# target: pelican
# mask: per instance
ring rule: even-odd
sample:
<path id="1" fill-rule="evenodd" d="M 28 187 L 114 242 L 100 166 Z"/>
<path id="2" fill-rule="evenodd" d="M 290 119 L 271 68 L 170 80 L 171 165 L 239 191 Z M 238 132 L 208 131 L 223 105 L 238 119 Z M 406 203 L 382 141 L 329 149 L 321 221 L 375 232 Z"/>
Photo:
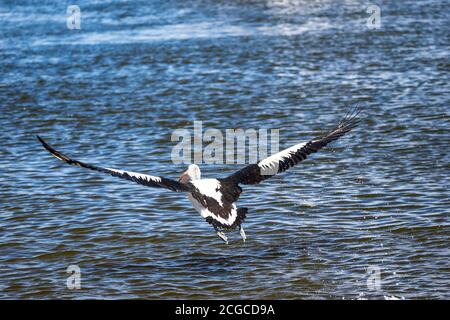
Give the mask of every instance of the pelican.
<path id="1" fill-rule="evenodd" d="M 246 239 L 246 235 L 242 225 L 248 212 L 248 208 L 237 208 L 236 203 L 242 191 L 241 185 L 248 185 L 257 184 L 296 165 L 312 153 L 317 152 L 331 142 L 341 137 L 357 126 L 360 121 L 358 117 L 359 111 L 353 110 L 335 127 L 324 135 L 306 142 L 300 143 L 281 151 L 262 160 L 257 163 L 246 166 L 240 170 L 224 178 L 202 178 L 199 166 L 191 163 L 181 175 L 178 181 L 163 177 L 103 167 L 82 162 L 71 158 L 61 153 L 48 144 L 40 136 L 36 137 L 41 143 L 52 155 L 68 164 L 108 174 L 112 176 L 128 180 L 149 187 L 165 188 L 173 191 L 186 193 L 194 208 L 214 229 L 218 237 L 228 244 L 228 239 L 224 231 L 229 231 L 237 228 L 244 243 Z"/>

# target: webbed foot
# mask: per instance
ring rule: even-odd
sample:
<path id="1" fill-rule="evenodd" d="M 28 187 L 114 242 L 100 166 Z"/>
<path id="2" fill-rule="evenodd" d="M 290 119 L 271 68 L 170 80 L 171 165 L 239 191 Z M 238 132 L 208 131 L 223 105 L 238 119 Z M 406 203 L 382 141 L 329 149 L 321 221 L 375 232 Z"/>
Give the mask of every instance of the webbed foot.
<path id="1" fill-rule="evenodd" d="M 243 242 L 247 241 L 246 240 L 246 236 L 243 226 L 242 228 L 242 224 L 239 228 L 239 232 L 242 238 Z"/>
<path id="2" fill-rule="evenodd" d="M 226 235 L 221 231 L 217 231 L 217 235 L 227 244 L 228 244 L 228 239 Z"/>
<path id="3" fill-rule="evenodd" d="M 216 228 L 214 228 L 218 236 L 227 244 L 228 244 L 228 239 L 224 232 L 219 230 L 219 229 L 215 227 Z"/>

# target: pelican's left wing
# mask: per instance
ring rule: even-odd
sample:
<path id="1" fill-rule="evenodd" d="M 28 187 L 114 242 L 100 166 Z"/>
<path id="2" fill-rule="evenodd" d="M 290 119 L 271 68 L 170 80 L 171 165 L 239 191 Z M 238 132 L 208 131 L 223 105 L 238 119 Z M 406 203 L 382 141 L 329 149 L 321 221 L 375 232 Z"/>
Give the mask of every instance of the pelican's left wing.
<path id="1" fill-rule="evenodd" d="M 359 109 L 354 109 L 333 129 L 323 136 L 319 138 L 295 145 L 260 161 L 258 163 L 249 165 L 238 171 L 224 180 L 232 184 L 256 184 L 277 174 L 283 172 L 297 164 L 301 161 L 307 158 L 310 154 L 318 151 L 331 142 L 341 137 L 356 127 L 360 120 L 358 119 Z"/>
<path id="2" fill-rule="evenodd" d="M 44 141 L 41 137 L 37 136 L 37 139 L 41 142 L 45 149 L 49 151 L 52 155 L 61 160 L 71 165 L 77 166 L 105 173 L 115 177 L 117 177 L 138 183 L 139 184 L 150 187 L 157 187 L 170 189 L 170 190 L 179 192 L 184 191 L 190 191 L 186 185 L 171 179 L 168 179 L 163 177 L 147 175 L 135 172 L 125 171 L 109 168 L 105 168 L 85 163 L 80 161 L 74 160 L 59 152 L 52 147 Z"/>

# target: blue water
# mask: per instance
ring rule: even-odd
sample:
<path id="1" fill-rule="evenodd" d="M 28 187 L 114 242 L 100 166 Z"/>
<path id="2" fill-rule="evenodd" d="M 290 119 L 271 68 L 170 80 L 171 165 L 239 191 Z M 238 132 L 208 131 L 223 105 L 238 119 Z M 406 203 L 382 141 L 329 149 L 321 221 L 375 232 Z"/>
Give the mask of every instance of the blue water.
<path id="1" fill-rule="evenodd" d="M 74 298 L 240 298 L 317 299 L 450 298 L 450 259 L 449 182 L 450 164 L 449 13 L 447 1 L 376 1 L 381 10 L 381 28 L 372 30 L 367 27 L 367 1 L 267 1 L 81 1 L 81 30 L 69 30 L 66 25 L 67 3 L 56 1 L 1 1 L 0 6 L 0 142 L 0 298 Z M 292 169 L 257 186 L 245 186 L 238 205 L 250 208 L 245 227 L 249 239 L 243 245 L 237 232 L 231 233 L 228 247 L 216 237 L 211 227 L 194 211 L 185 195 L 138 185 L 66 165 L 50 156 L 35 140 L 38 133 L 58 149 L 78 159 L 104 166 L 177 178 L 187 165 L 171 163 L 172 132 L 177 129 L 193 129 L 193 121 L 202 120 L 204 129 L 255 128 L 279 129 L 281 148 L 315 137 L 333 126 L 352 105 L 363 108 L 365 119 L 357 130 Z M 237 171 L 242 165 L 201 165 L 204 177 L 222 177 Z M 81 270 L 81 289 L 69 290 L 66 285 L 68 265 L 78 265 Z M 367 285 L 369 268 L 380 270 L 379 289 Z"/>

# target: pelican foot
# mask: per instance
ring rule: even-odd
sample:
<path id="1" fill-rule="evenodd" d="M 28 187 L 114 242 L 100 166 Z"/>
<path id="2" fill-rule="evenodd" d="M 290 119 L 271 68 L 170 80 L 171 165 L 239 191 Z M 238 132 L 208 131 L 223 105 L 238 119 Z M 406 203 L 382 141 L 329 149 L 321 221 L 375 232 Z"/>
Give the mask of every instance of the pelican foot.
<path id="1" fill-rule="evenodd" d="M 242 238 L 243 242 L 247 241 L 246 240 L 246 234 L 243 227 L 241 226 L 240 225 L 239 232 Z"/>
<path id="2" fill-rule="evenodd" d="M 228 244 L 228 239 L 226 235 L 221 231 L 217 231 L 217 235 L 227 244 Z"/>

